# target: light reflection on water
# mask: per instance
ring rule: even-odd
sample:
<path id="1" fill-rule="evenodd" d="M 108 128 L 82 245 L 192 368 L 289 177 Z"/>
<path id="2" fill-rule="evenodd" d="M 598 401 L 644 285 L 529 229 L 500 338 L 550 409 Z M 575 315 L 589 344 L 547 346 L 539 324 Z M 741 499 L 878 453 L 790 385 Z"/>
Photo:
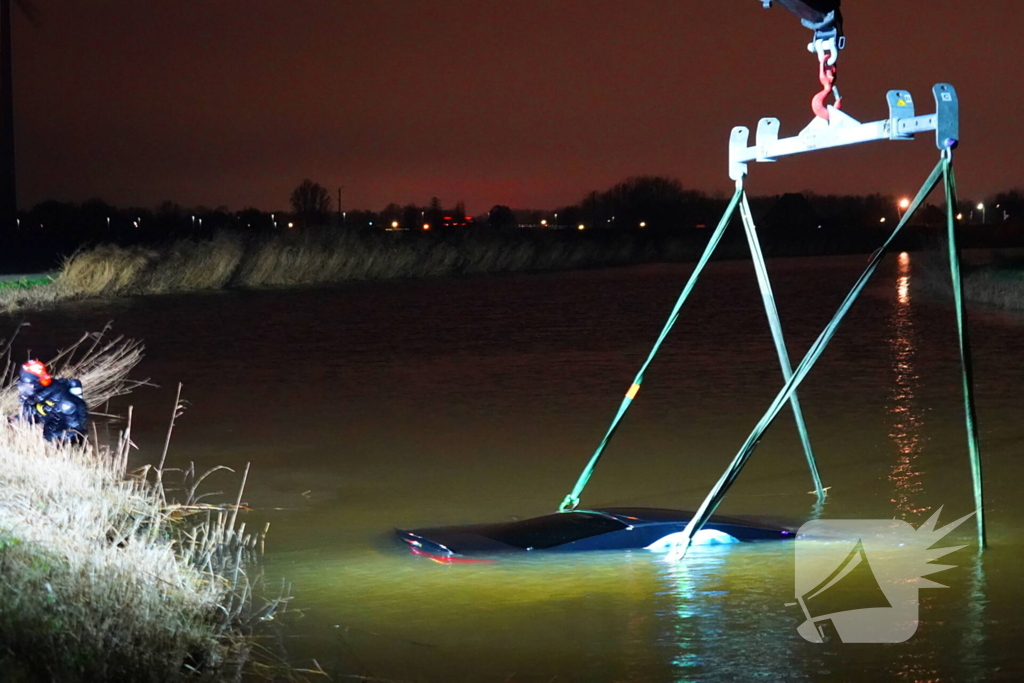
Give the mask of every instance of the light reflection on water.
<path id="1" fill-rule="evenodd" d="M 406 681 L 522 681 L 971 680 L 1024 678 L 1020 657 L 1024 499 L 1016 489 L 1024 474 L 1021 391 L 1024 371 L 1016 359 L 1024 324 L 1005 318 L 973 318 L 980 419 L 989 486 L 993 551 L 977 560 L 966 549 L 949 557 L 960 566 L 934 577 L 951 589 L 923 591 L 921 631 L 905 645 L 857 646 L 805 643 L 795 630 L 804 617 L 794 606 L 793 553 L 787 544 L 727 546 L 691 554 L 684 566 L 667 566 L 646 552 L 512 558 L 487 565 L 442 566 L 411 555 L 390 535 L 390 528 L 505 520 L 550 512 L 569 490 L 655 337 L 691 267 L 667 265 L 567 273 L 363 284 L 307 291 L 237 292 L 77 305 L 29 317 L 18 343 L 36 350 L 115 320 L 115 331 L 147 340 L 144 372 L 163 387 L 136 396 L 138 463 L 159 457 L 178 380 L 192 406 L 176 426 L 170 461 L 195 460 L 198 468 L 253 463 L 246 495 L 251 529 L 271 521 L 265 570 L 271 581 L 289 580 L 301 618 L 288 621 L 280 642 L 298 663 L 314 658 L 334 673 Z M 821 517 L 884 519 L 947 506 L 943 520 L 959 517 L 972 505 L 959 390 L 958 357 L 950 306 L 916 294 L 908 260 L 881 272 L 799 391 L 824 483 L 833 487 Z M 586 492 L 585 503 L 692 508 L 700 502 L 779 388 L 777 361 L 749 262 L 712 262 Z M 722 513 L 806 520 L 813 506 L 806 466 L 791 419 L 774 424 L 723 505 Z M 796 358 L 815 338 L 864 264 L 862 256 L 845 259 L 785 259 L 769 263 L 791 354 Z M 210 478 L 212 490 L 232 491 L 238 482 L 221 473 Z"/>
<path id="2" fill-rule="evenodd" d="M 890 333 L 889 342 L 893 373 L 893 379 L 889 396 L 889 410 L 892 420 L 889 436 L 897 448 L 897 458 L 888 479 L 894 484 L 892 502 L 903 518 L 920 516 L 929 511 L 931 507 L 916 502 L 915 495 L 921 491 L 923 471 L 919 459 L 926 442 L 924 435 L 924 416 L 915 399 L 919 377 L 914 366 L 918 342 L 914 323 L 910 292 L 911 256 L 905 252 L 899 255 L 896 280 L 896 294 L 890 319 Z"/>

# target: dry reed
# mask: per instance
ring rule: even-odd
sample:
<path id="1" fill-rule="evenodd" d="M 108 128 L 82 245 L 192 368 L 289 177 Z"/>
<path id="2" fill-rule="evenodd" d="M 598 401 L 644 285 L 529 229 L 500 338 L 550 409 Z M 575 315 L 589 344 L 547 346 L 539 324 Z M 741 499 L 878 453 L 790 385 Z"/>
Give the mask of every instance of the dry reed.
<path id="1" fill-rule="evenodd" d="M 356 280 L 433 277 L 451 275 L 563 269 L 610 265 L 652 260 L 659 253 L 650 241 L 640 241 L 630 236 L 602 235 L 595 238 L 565 233 L 536 234 L 526 233 L 484 234 L 471 232 L 442 236 L 405 233 L 362 233 L 320 230 L 311 230 L 300 233 L 247 238 L 237 233 L 223 232 L 208 240 L 182 240 L 160 249 L 103 245 L 68 257 L 54 282 L 31 288 L 0 291 L 0 312 L 44 306 L 64 300 L 220 289 L 292 286 Z"/>

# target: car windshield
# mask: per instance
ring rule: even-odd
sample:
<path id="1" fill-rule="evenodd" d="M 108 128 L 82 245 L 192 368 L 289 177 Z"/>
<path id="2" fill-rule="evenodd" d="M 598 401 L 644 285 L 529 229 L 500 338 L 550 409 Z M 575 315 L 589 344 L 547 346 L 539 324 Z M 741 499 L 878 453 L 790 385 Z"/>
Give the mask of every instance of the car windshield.
<path id="1" fill-rule="evenodd" d="M 581 512 L 569 512 L 556 514 L 515 522 L 491 526 L 480 532 L 483 536 L 508 545 L 524 549 L 547 549 L 610 532 L 623 530 L 628 525 L 611 517 Z"/>

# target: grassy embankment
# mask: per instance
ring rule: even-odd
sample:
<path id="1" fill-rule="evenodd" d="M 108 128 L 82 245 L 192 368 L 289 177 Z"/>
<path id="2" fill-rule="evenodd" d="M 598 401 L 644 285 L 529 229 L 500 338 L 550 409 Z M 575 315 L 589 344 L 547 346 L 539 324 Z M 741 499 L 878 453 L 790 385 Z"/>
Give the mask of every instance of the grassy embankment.
<path id="1" fill-rule="evenodd" d="M 0 434 L 0 679 L 15 681 L 113 681 L 238 680 L 253 643 L 245 635 L 250 624 L 267 613 L 256 613 L 245 565 L 259 539 L 237 523 L 238 505 L 196 505 L 195 486 L 202 478 L 186 474 L 183 502 L 170 502 L 162 468 L 128 473 L 128 456 L 132 443 L 129 425 L 114 447 L 58 445 L 45 442 L 38 427 L 3 419 Z M 141 346 L 127 340 L 100 341 L 98 336 L 86 337 L 56 363 L 60 375 L 81 377 L 91 409 L 137 386 L 127 375 L 141 358 Z M 0 392 L 0 409 L 5 419 L 18 411 L 17 391 L 8 380 Z M 93 345 L 75 360 L 75 351 L 85 348 L 83 342 Z"/>
<path id="2" fill-rule="evenodd" d="M 1011 311 L 1024 311 L 1024 255 L 1018 250 L 998 251 L 994 250 L 986 256 L 976 253 L 969 256 L 962 265 L 961 271 L 965 300 L 985 307 Z M 919 282 L 926 292 L 945 298 L 952 297 L 948 258 L 944 252 L 935 251 L 915 261 L 915 267 L 919 267 Z"/>
<path id="3" fill-rule="evenodd" d="M 104 245 L 78 252 L 66 260 L 53 280 L 0 282 L 0 312 L 39 307 L 67 300 L 239 288 L 281 287 L 361 280 L 434 277 L 470 274 L 562 270 L 641 263 L 695 260 L 705 247 L 710 229 L 670 235 L 644 232 L 512 230 L 504 232 L 467 230 L 443 234 L 398 232 L 359 233 L 325 229 L 314 229 L 293 233 L 249 236 L 227 231 L 205 240 L 183 239 L 158 248 Z M 815 230 L 801 232 L 769 231 L 762 236 L 762 246 L 768 256 L 806 256 L 871 252 L 883 238 L 872 231 L 845 232 Z M 1024 266 L 1003 264 L 996 267 L 965 269 L 967 299 L 988 305 L 1010 308 L 1024 308 L 1024 280 L 1015 276 Z M 732 226 L 716 253 L 716 258 L 749 258 L 749 252 L 741 231 Z M 921 231 L 906 236 L 895 248 L 913 250 L 931 247 L 936 238 L 931 232 Z"/>
<path id="4" fill-rule="evenodd" d="M 964 274 L 964 295 L 967 300 L 991 307 L 1007 310 L 1024 310 L 1024 259 L 1019 258 L 1011 260 L 998 257 L 994 262 L 988 265 L 971 268 Z"/>
<path id="5" fill-rule="evenodd" d="M 210 240 L 182 240 L 161 248 L 102 246 L 78 252 L 67 260 L 53 282 L 36 287 L 0 289 L 0 312 L 42 306 L 64 300 L 234 288 L 276 287 L 360 280 L 432 277 L 449 275 L 566 269 L 696 257 L 702 244 L 625 235 L 580 236 L 566 232 L 528 235 L 526 231 L 486 235 L 475 233 L 442 235 L 405 233 L 358 234 L 311 230 L 302 233 L 248 238 L 233 232 L 220 233 Z"/>

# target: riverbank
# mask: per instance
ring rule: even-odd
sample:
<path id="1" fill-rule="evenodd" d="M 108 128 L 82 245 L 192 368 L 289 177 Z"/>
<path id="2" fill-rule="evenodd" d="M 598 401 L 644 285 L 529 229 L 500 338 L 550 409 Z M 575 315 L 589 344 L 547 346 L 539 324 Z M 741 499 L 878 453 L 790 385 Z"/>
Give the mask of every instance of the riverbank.
<path id="1" fill-rule="evenodd" d="M 1024 252 L 1017 249 L 1005 250 L 981 250 L 965 253 L 961 272 L 965 301 L 989 308 L 1011 311 L 1024 311 Z M 947 298 L 952 297 L 948 260 L 946 253 L 933 252 L 916 261 L 920 269 L 920 282 L 924 289 L 932 295 Z"/>
<path id="2" fill-rule="evenodd" d="M 4 420 L 0 435 L 0 658 L 4 681 L 115 681 L 238 680 L 249 653 L 249 641 L 243 635 L 253 598 L 243 566 L 255 539 L 236 526 L 237 506 L 198 506 L 191 500 L 173 504 L 163 486 L 164 472 L 148 468 L 129 474 L 130 423 L 114 446 L 54 444 L 44 441 L 38 426 Z M 141 346 L 124 340 L 92 344 L 94 337 L 86 337 L 55 365 L 60 375 L 81 377 L 91 409 L 136 386 L 127 376 L 141 358 Z M 18 411 L 17 390 L 10 384 L 0 391 L 0 410 L 7 419 Z M 75 359 L 79 347 L 87 353 Z"/>
<path id="3" fill-rule="evenodd" d="M 0 311 L 43 307 L 65 300 L 238 288 L 283 287 L 350 281 L 455 276 L 471 274 L 564 270 L 655 262 L 694 261 L 704 251 L 712 229 L 673 233 L 651 231 L 565 230 L 481 230 L 357 232 L 326 229 L 309 229 L 286 233 L 255 235 L 225 231 L 203 240 L 183 239 L 160 247 L 103 245 L 71 255 L 50 284 L 28 288 L 0 290 Z M 769 256 L 868 252 L 876 246 L 877 238 L 870 231 L 854 234 L 818 231 L 763 235 L 764 249 Z M 716 252 L 715 258 L 745 257 L 749 252 L 740 228 L 732 226 Z"/>
<path id="4" fill-rule="evenodd" d="M 1024 311 L 1024 262 L 1012 264 L 994 264 L 971 269 L 964 276 L 964 296 L 969 301 L 991 307 L 1005 310 Z"/>
<path id="5" fill-rule="evenodd" d="M 268 236 L 247 236 L 233 232 L 222 232 L 207 240 L 181 240 L 159 248 L 104 245 L 72 255 L 51 282 L 37 287 L 0 289 L 0 310 L 8 311 L 45 306 L 64 300 L 239 288 L 282 287 L 362 280 L 435 277 L 450 275 L 580 268 L 655 260 L 660 250 L 667 258 L 684 258 L 690 250 L 683 244 L 658 245 L 652 240 L 637 240 L 630 236 L 567 239 L 566 234 L 519 234 L 482 236 L 478 234 L 426 235 L 411 233 L 341 233 L 325 230 L 310 230 L 299 233 Z"/>
<path id="6" fill-rule="evenodd" d="M 22 277 L 0 285 L 0 312 L 40 308 L 69 300 L 231 289 L 307 286 L 350 281 L 424 278 L 493 273 L 567 270 L 646 263 L 696 261 L 706 246 L 712 230 L 693 230 L 683 233 L 594 230 L 479 230 L 358 232 L 316 228 L 286 233 L 258 234 L 224 231 L 206 239 L 182 239 L 160 247 L 102 245 L 72 254 L 57 273 L 44 277 Z M 871 253 L 884 238 L 883 231 L 769 230 L 759 231 L 763 249 L 768 257 Z M 1024 299 L 1012 278 L 979 278 L 971 285 L 969 276 L 968 297 L 986 305 L 995 300 L 1004 308 Z M 894 250 L 934 250 L 939 238 L 937 231 L 918 227 L 901 235 Z M 749 250 L 741 230 L 732 225 L 713 256 L 717 259 L 749 258 Z"/>

